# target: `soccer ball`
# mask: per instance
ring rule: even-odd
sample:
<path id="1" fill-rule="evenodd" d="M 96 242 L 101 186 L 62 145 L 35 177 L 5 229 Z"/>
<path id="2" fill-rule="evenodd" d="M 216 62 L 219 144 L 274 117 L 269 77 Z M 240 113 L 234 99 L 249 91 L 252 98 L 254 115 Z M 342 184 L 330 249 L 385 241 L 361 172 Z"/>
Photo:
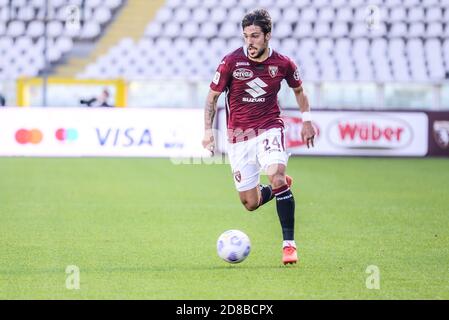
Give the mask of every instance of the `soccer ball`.
<path id="1" fill-rule="evenodd" d="M 218 256 L 227 262 L 235 264 L 235 263 L 239 263 L 246 259 L 249 254 L 251 249 L 251 245 L 249 237 L 244 233 L 238 230 L 228 230 L 220 235 L 217 241 L 217 250 Z"/>

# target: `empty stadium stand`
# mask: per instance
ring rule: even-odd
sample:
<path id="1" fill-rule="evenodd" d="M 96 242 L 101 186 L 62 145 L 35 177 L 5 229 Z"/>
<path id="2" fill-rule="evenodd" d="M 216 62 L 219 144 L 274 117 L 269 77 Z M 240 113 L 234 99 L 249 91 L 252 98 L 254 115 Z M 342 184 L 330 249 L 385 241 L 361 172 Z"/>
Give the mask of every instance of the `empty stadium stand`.
<path id="1" fill-rule="evenodd" d="M 45 9 L 45 0 L 0 0 L 0 80 L 9 80 L 24 76 L 30 77 L 37 76 L 44 69 L 44 34 L 46 29 L 48 51 L 47 58 L 52 65 L 57 64 L 63 57 L 69 53 L 77 42 L 94 42 L 100 37 L 105 28 L 123 4 L 124 0 L 49 0 L 47 13 Z"/>
<path id="2" fill-rule="evenodd" d="M 78 75 L 83 78 L 99 78 L 122 77 L 129 79 L 188 78 L 209 79 L 220 60 L 227 52 L 242 45 L 240 21 L 246 11 L 256 7 L 264 7 L 269 10 L 274 21 L 272 47 L 294 58 L 302 70 L 303 78 L 310 81 L 365 81 L 388 82 L 392 81 L 437 83 L 449 78 L 449 0 L 262 0 L 230 1 L 208 0 L 168 0 L 147 27 L 144 36 L 139 40 L 123 39 L 105 55 L 100 57 Z"/>
<path id="3" fill-rule="evenodd" d="M 122 37 L 106 51 L 97 53 L 89 64 L 80 64 L 74 75 L 80 78 L 124 78 L 128 80 L 156 79 L 209 79 L 223 56 L 229 51 L 242 45 L 240 21 L 246 11 L 262 6 L 269 10 L 274 21 L 272 47 L 294 58 L 302 71 L 303 79 L 310 81 L 331 81 L 410 82 L 439 83 L 449 78 L 449 0 L 244 0 L 167 0 L 146 27 L 141 37 Z M 21 76 L 37 76 L 43 70 L 44 24 L 44 0 L 0 0 L 0 79 L 14 79 Z M 59 65 L 79 41 L 95 43 L 101 39 L 106 27 L 124 4 L 125 0 L 50 0 L 47 25 L 48 47 L 48 58 L 52 65 Z M 74 13 L 75 8 L 79 8 L 79 28 L 68 22 L 67 17 Z"/>

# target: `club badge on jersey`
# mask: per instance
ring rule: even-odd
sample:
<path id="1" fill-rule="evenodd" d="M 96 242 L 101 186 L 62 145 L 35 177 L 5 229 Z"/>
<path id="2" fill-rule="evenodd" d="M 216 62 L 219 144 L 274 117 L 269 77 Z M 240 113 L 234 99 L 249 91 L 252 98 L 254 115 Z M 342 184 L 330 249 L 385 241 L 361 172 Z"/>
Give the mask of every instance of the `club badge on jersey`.
<path id="1" fill-rule="evenodd" d="M 268 68 L 270 76 L 273 78 L 277 76 L 276 75 L 278 74 L 278 66 L 271 66 L 271 64 Z"/>

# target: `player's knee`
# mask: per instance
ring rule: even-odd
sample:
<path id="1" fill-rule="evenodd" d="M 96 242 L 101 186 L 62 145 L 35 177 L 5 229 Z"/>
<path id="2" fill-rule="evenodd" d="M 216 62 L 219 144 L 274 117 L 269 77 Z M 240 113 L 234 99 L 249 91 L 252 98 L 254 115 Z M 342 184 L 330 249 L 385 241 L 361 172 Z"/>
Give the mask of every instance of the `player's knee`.
<path id="1" fill-rule="evenodd" d="M 243 198 L 242 203 L 244 206 L 248 211 L 252 211 L 256 210 L 259 206 L 259 204 L 255 201 L 249 201 Z"/>
<path id="2" fill-rule="evenodd" d="M 285 175 L 281 174 L 277 174 L 273 176 L 271 180 L 271 184 L 274 189 L 281 187 L 286 184 L 286 180 Z"/>

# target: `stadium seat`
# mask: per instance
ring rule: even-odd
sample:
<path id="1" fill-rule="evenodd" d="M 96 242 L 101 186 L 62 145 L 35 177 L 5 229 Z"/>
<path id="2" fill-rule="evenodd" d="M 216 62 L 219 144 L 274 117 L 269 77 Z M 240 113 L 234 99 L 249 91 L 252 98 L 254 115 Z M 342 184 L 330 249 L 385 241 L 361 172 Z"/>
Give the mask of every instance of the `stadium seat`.
<path id="1" fill-rule="evenodd" d="M 288 23 L 295 23 L 299 20 L 300 16 L 298 9 L 294 7 L 286 9 L 283 10 L 282 20 Z"/>
<path id="2" fill-rule="evenodd" d="M 319 38 L 327 36 L 329 36 L 330 32 L 330 24 L 327 22 L 321 22 L 315 24 L 314 30 L 313 32 L 316 37 Z"/>
<path id="3" fill-rule="evenodd" d="M 47 28 L 47 36 L 53 38 L 61 36 L 63 32 L 63 25 L 61 22 L 57 21 L 52 21 L 48 23 Z"/>
<path id="4" fill-rule="evenodd" d="M 200 31 L 198 35 L 198 36 L 207 38 L 211 38 L 216 36 L 218 31 L 217 26 L 218 25 L 212 22 L 208 21 L 201 24 Z"/>
<path id="5" fill-rule="evenodd" d="M 185 4 L 184 5 L 188 8 L 193 9 L 201 6 L 201 0 L 185 0 Z"/>
<path id="6" fill-rule="evenodd" d="M 314 6 L 318 8 L 321 8 L 328 7 L 328 6 L 330 2 L 330 0 L 314 0 L 313 3 Z"/>
<path id="7" fill-rule="evenodd" d="M 424 8 L 422 7 L 413 7 L 409 9 L 407 21 L 408 20 L 410 22 L 419 22 L 424 21 Z"/>
<path id="8" fill-rule="evenodd" d="M 35 17 L 35 13 L 33 8 L 31 7 L 26 6 L 20 8 L 17 15 L 17 18 L 22 21 L 28 22 L 34 19 Z"/>
<path id="9" fill-rule="evenodd" d="M 279 0 L 277 1 L 276 2 L 276 6 L 281 9 L 283 10 L 287 9 L 288 10 L 293 10 L 291 9 L 296 8 L 293 4 L 294 1 L 292 0 Z"/>
<path id="10" fill-rule="evenodd" d="M 226 20 L 227 18 L 227 12 L 225 8 L 221 7 L 216 7 L 211 10 L 210 19 L 211 21 L 216 23 L 220 23 Z"/>
<path id="11" fill-rule="evenodd" d="M 228 0 L 226 1 L 222 1 L 221 0 L 220 5 L 223 7 L 228 9 L 233 7 L 238 6 L 238 0 Z"/>
<path id="12" fill-rule="evenodd" d="M 67 37 L 58 37 L 55 43 L 55 44 L 62 53 L 66 53 L 70 51 L 73 47 L 73 41 L 71 38 Z"/>
<path id="13" fill-rule="evenodd" d="M 389 19 L 392 22 L 402 22 L 407 20 L 406 9 L 405 7 L 401 6 L 397 7 L 395 7 L 391 9 Z"/>
<path id="14" fill-rule="evenodd" d="M 202 23 L 208 20 L 209 14 L 208 10 L 206 8 L 202 7 L 198 7 L 193 9 L 191 17 L 192 20 L 198 23 Z"/>
<path id="15" fill-rule="evenodd" d="M 272 18 L 273 22 L 286 22 L 283 18 L 282 14 L 281 9 L 275 6 L 270 9 L 270 15 Z M 240 16 L 240 23 L 243 16 Z M 293 8 L 292 9 L 293 11 Z"/>
<path id="16" fill-rule="evenodd" d="M 112 15 L 110 9 L 109 9 L 105 7 L 100 7 L 96 9 L 95 10 L 93 18 L 93 19 L 101 25 L 106 23 L 111 20 Z"/>
<path id="17" fill-rule="evenodd" d="M 166 23 L 165 27 L 160 35 L 163 36 L 172 38 L 177 36 L 180 34 L 181 28 L 180 24 L 176 22 L 172 22 L 167 24 Z"/>
<path id="18" fill-rule="evenodd" d="M 4 22 L 0 21 L 0 36 L 2 36 L 6 34 L 6 24 Z"/>
<path id="19" fill-rule="evenodd" d="M 350 34 L 350 37 L 355 38 L 367 37 L 368 35 L 368 29 L 365 23 L 354 23 L 352 26 Z"/>
<path id="20" fill-rule="evenodd" d="M 320 9 L 318 15 L 318 19 L 321 21 L 330 22 L 334 21 L 335 17 L 335 9 L 331 7 L 324 7 Z"/>
<path id="21" fill-rule="evenodd" d="M 407 8 L 409 8 L 419 5 L 421 0 L 404 0 L 403 2 L 403 6 Z"/>
<path id="22" fill-rule="evenodd" d="M 349 22 L 353 20 L 353 9 L 350 7 L 347 6 L 337 7 L 336 19 L 334 20 L 341 22 Z"/>
<path id="23" fill-rule="evenodd" d="M 443 25 L 439 22 L 432 22 L 434 23 L 429 23 L 427 28 L 426 35 L 427 37 L 431 38 L 438 37 L 442 37 L 443 35 Z"/>
<path id="24" fill-rule="evenodd" d="M 190 11 L 188 8 L 184 7 L 179 7 L 175 9 L 173 18 L 175 19 L 173 20 L 179 23 L 184 23 L 190 20 Z M 170 23 L 172 23 L 171 21 Z"/>
<path id="25" fill-rule="evenodd" d="M 442 11 L 440 7 L 431 7 L 427 9 L 426 14 L 426 21 L 429 22 L 438 22 L 442 21 Z"/>
<path id="26" fill-rule="evenodd" d="M 345 22 L 335 22 L 333 25 L 331 33 L 332 37 L 337 38 L 344 38 L 348 33 L 348 24 Z"/>
<path id="27" fill-rule="evenodd" d="M 93 21 L 89 21 L 91 22 L 86 22 L 84 26 L 83 27 L 80 37 L 84 39 L 89 39 L 97 37 L 100 34 L 101 30 L 100 25 L 97 23 Z"/>
<path id="28" fill-rule="evenodd" d="M 406 23 L 400 22 L 395 22 L 391 27 L 389 34 L 389 36 L 393 38 L 398 37 L 405 37 L 407 34 L 407 27 Z"/>
<path id="29" fill-rule="evenodd" d="M 298 47 L 298 43 L 296 39 L 292 38 L 286 38 L 282 40 L 279 49 L 281 51 L 285 54 L 289 56 L 293 56 Z"/>
<path id="30" fill-rule="evenodd" d="M 197 36 L 199 32 L 199 27 L 198 23 L 191 21 L 188 22 L 183 25 L 180 35 L 183 37 L 192 38 L 193 38 Z"/>
<path id="31" fill-rule="evenodd" d="M 103 4 L 105 4 L 103 5 L 111 10 L 114 10 L 121 6 L 123 4 L 123 0 L 104 0 Z"/>
<path id="32" fill-rule="evenodd" d="M 420 37 L 424 36 L 425 32 L 425 30 L 424 23 L 420 22 L 415 22 L 410 25 L 410 30 L 409 28 L 408 36 L 413 38 Z"/>
<path id="33" fill-rule="evenodd" d="M 224 39 L 235 37 L 235 35 L 239 33 L 240 31 L 239 25 L 236 23 L 231 21 L 227 21 L 221 24 L 220 33 L 219 33 L 221 37 L 226 38 Z"/>
<path id="34" fill-rule="evenodd" d="M 282 21 L 278 23 L 275 23 L 273 26 L 273 32 L 277 34 L 275 35 L 280 38 L 287 38 L 291 36 L 292 34 L 292 26 L 291 24 L 287 22 Z"/>
<path id="35" fill-rule="evenodd" d="M 438 5 L 439 1 L 440 0 L 422 0 L 422 6 L 425 7 L 430 7 Z"/>
<path id="36" fill-rule="evenodd" d="M 154 20 L 155 21 L 160 23 L 164 23 L 170 20 L 172 16 L 173 12 L 173 10 L 167 6 L 162 8 L 158 11 Z"/>
<path id="37" fill-rule="evenodd" d="M 8 26 L 7 28 L 6 35 L 7 35 L 14 38 L 22 35 L 25 34 L 25 24 L 23 21 L 19 21 L 18 20 L 14 21 L 11 21 Z"/>
<path id="38" fill-rule="evenodd" d="M 210 9 L 211 9 L 219 5 L 220 1 L 221 0 L 203 0 L 203 2 L 202 4 L 205 8 Z M 181 0 L 175 0 L 173 1 L 181 3 L 183 1 Z M 180 5 L 182 4 L 177 4 Z"/>
<path id="39" fill-rule="evenodd" d="M 313 7 L 306 7 L 306 8 L 302 10 L 300 19 L 301 23 L 306 22 L 316 22 L 317 18 L 317 10 Z"/>
<path id="40" fill-rule="evenodd" d="M 232 22 L 240 24 L 241 22 L 241 20 L 245 13 L 245 11 L 241 6 L 237 6 L 229 9 L 229 12 L 227 20 L 224 22 Z"/>
<path id="41" fill-rule="evenodd" d="M 156 37 L 161 34 L 162 30 L 162 26 L 160 22 L 156 21 L 154 21 L 147 25 L 147 26 L 145 30 L 145 36 L 152 37 Z"/>

